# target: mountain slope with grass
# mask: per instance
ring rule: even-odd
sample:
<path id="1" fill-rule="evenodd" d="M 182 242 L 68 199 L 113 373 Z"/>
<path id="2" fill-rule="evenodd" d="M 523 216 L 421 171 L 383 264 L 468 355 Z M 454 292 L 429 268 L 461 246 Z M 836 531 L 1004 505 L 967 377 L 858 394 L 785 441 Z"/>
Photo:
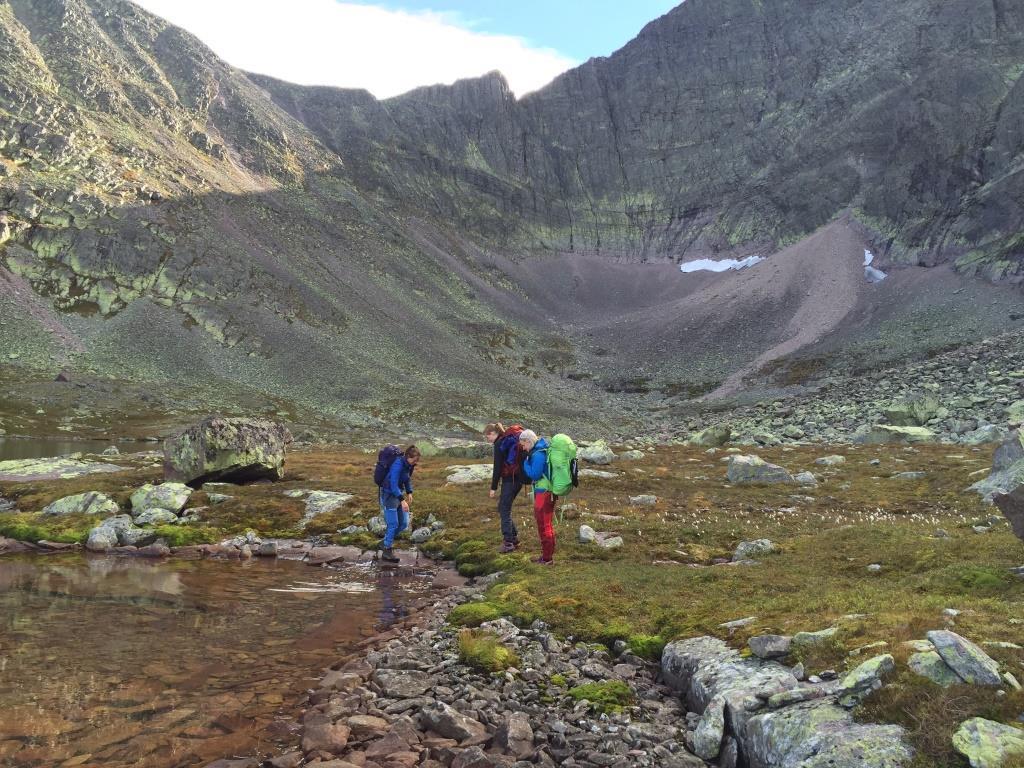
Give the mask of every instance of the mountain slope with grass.
<path id="1" fill-rule="evenodd" d="M 83 398 L 51 397 L 47 383 L 62 370 L 92 392 L 117 390 L 116 409 L 155 413 L 154 424 L 210 409 L 271 413 L 312 425 L 464 429 L 497 413 L 606 430 L 659 419 L 660 408 L 708 391 L 732 395 L 763 385 L 764 371 L 788 365 L 825 370 L 914 357 L 1020 326 L 1017 178 L 1021 147 L 1019 80 L 1024 12 L 1011 3 L 815 3 L 691 0 L 650 24 L 620 52 L 588 62 L 517 102 L 499 73 L 380 101 L 365 92 L 295 86 L 235 70 L 186 33 L 122 0 L 11 0 L 0 7 L 0 318 L 5 344 L 0 370 L 20 419 L 1 428 L 30 433 L 55 426 L 32 412 L 62 409 L 62 430 L 71 431 L 97 416 Z M 770 259 L 741 273 L 679 273 L 679 260 L 754 253 Z M 859 272 L 864 247 L 891 277 L 869 286 Z"/>

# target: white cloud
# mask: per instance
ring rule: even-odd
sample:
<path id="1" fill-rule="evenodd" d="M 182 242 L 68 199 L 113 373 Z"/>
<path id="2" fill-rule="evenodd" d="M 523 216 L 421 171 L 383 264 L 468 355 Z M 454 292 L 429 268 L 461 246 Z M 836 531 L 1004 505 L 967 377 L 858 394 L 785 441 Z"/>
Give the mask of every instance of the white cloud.
<path id="1" fill-rule="evenodd" d="M 134 0 L 137 4 L 196 35 L 218 55 L 236 67 L 301 84 L 365 88 L 381 99 L 418 87 L 477 76 L 495 69 L 502 71 L 517 96 L 535 90 L 577 63 L 554 50 L 532 47 L 520 37 L 482 33 L 461 25 L 453 15 L 433 12 L 405 12 L 328 0 L 293 0 L 288 4 L 263 0 Z"/>

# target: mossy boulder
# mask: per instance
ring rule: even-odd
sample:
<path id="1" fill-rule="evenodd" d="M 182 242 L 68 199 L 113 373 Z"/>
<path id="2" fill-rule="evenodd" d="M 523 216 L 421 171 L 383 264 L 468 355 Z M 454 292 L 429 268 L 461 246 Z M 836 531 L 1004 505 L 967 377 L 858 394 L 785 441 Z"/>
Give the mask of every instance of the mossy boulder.
<path id="1" fill-rule="evenodd" d="M 885 408 L 884 414 L 890 425 L 909 427 L 922 426 L 938 415 L 942 407 L 938 399 L 932 395 L 918 395 L 898 401 Z"/>
<path id="2" fill-rule="evenodd" d="M 727 469 L 727 479 L 733 484 L 765 484 L 794 483 L 795 481 L 791 474 L 783 467 L 769 463 L 755 455 L 734 455 L 729 458 Z"/>
<path id="3" fill-rule="evenodd" d="M 952 737 L 953 745 L 957 752 L 967 758 L 972 768 L 1002 768 L 1013 758 L 1024 759 L 1024 730 L 976 716 L 964 722 Z"/>
<path id="4" fill-rule="evenodd" d="M 701 447 L 719 447 L 729 442 L 732 436 L 731 428 L 727 425 L 722 424 L 718 425 L 714 425 L 695 433 L 690 436 L 689 441 L 693 445 Z"/>
<path id="5" fill-rule="evenodd" d="M 181 483 L 167 482 L 158 485 L 146 484 L 137 489 L 131 496 L 132 515 L 137 516 L 147 511 L 157 509 L 178 513 L 184 508 L 192 493 L 192 489 Z"/>
<path id="6" fill-rule="evenodd" d="M 246 482 L 262 479 L 280 480 L 284 475 L 286 446 L 292 442 L 292 436 L 286 427 L 268 420 L 256 419 L 210 417 L 166 440 L 164 444 L 164 470 L 166 479 L 185 483 L 195 487 L 209 481 Z"/>
<path id="7" fill-rule="evenodd" d="M 63 497 L 52 502 L 42 510 L 42 515 L 68 515 L 75 514 L 94 515 L 98 514 L 111 515 L 117 515 L 120 511 L 118 504 L 106 495 L 95 491 L 90 491 L 84 493 Z"/>

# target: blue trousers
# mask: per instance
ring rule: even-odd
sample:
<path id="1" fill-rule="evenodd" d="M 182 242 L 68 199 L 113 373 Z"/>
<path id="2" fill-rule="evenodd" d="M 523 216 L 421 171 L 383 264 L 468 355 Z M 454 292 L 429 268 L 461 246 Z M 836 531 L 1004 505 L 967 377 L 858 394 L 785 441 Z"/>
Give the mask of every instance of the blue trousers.
<path id="1" fill-rule="evenodd" d="M 381 503 L 387 528 L 383 542 L 385 548 L 392 547 L 395 537 L 409 527 L 409 513 L 402 510 L 400 506 L 401 501 L 398 497 L 386 493 L 382 493 Z"/>

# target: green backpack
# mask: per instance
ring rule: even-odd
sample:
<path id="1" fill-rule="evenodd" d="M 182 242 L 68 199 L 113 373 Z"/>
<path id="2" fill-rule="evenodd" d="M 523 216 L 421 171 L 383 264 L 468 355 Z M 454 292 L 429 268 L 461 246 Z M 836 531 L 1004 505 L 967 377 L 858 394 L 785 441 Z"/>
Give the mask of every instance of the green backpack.
<path id="1" fill-rule="evenodd" d="M 571 438 L 564 434 L 556 434 L 551 439 L 548 450 L 546 477 L 550 484 L 550 488 L 553 495 L 561 497 L 568 495 L 574 487 L 578 487 L 577 447 Z"/>

